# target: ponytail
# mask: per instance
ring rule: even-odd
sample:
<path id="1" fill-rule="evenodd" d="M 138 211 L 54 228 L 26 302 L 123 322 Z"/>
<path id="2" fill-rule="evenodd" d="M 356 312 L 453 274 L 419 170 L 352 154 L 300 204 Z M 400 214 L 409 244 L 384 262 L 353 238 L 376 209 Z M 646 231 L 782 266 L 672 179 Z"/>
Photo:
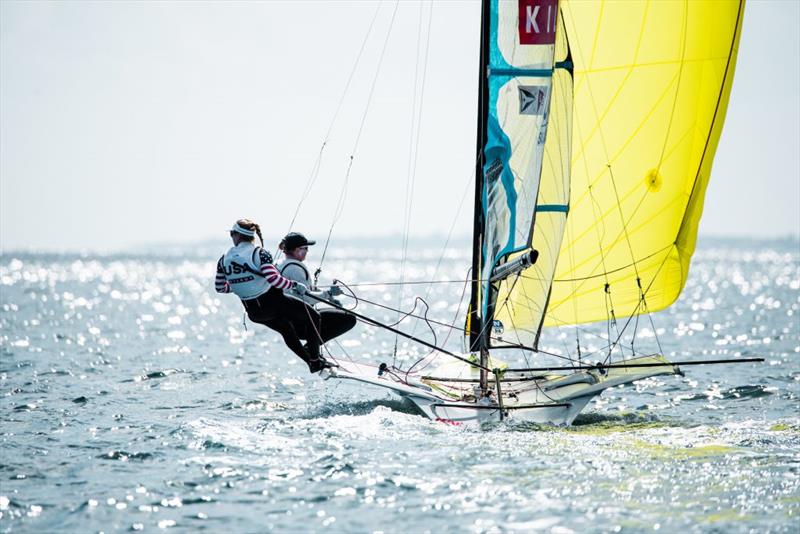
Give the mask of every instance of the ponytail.
<path id="1" fill-rule="evenodd" d="M 259 224 L 253 223 L 255 231 L 258 236 L 262 248 L 264 248 L 264 243 L 263 238 Z"/>
<path id="2" fill-rule="evenodd" d="M 245 229 L 254 231 L 258 237 L 262 248 L 264 247 L 264 243 L 262 233 L 259 225 L 251 220 L 246 218 L 244 219 L 239 219 L 237 222 L 238 225 Z M 254 241 L 254 237 L 246 236 L 239 234 L 248 241 Z"/>

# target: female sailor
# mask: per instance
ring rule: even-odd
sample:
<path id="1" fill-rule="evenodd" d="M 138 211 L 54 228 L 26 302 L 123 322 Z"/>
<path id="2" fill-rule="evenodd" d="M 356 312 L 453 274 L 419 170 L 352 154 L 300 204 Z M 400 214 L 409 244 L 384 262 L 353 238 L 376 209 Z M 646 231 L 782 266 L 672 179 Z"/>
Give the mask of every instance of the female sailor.
<path id="1" fill-rule="evenodd" d="M 317 291 L 312 286 L 309 272 L 304 263 L 310 245 L 314 245 L 316 241 L 309 241 L 303 234 L 292 232 L 284 237 L 279 245 L 287 258 L 279 265 L 280 274 L 289 279 L 310 289 L 301 298 L 312 307 L 320 302 L 308 295 L 312 295 L 339 304 L 335 297 L 341 293 L 341 289 L 337 286 L 332 286 L 326 291 Z M 323 308 L 317 310 L 321 320 L 320 336 L 323 343 L 343 334 L 353 328 L 356 323 L 356 318 L 352 315 L 337 309 Z"/>
<path id="2" fill-rule="evenodd" d="M 264 325 L 280 334 L 289 348 L 308 364 L 310 372 L 314 373 L 331 366 L 320 354 L 320 320 L 316 311 L 299 300 L 285 295 L 283 290 L 289 290 L 298 295 L 306 294 L 307 288 L 305 284 L 287 279 L 278 272 L 268 251 L 263 248 L 263 239 L 259 225 L 248 219 L 239 219 L 229 232 L 234 245 L 218 260 L 215 281 L 215 290 L 219 293 L 234 293 L 240 298 L 251 321 Z M 262 247 L 255 246 L 254 241 L 257 234 Z M 301 343 L 301 338 L 308 340 L 305 346 Z"/>

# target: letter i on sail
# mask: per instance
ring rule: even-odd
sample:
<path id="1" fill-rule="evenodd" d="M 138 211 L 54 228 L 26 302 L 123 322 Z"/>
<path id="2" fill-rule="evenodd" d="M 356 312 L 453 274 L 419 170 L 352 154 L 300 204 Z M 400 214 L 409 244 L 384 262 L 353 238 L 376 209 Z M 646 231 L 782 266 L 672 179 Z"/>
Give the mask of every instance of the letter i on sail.
<path id="1" fill-rule="evenodd" d="M 553 44 L 555 41 L 556 25 L 556 18 L 558 10 L 558 0 L 519 0 L 519 30 L 520 44 L 525 45 L 538 45 Z"/>

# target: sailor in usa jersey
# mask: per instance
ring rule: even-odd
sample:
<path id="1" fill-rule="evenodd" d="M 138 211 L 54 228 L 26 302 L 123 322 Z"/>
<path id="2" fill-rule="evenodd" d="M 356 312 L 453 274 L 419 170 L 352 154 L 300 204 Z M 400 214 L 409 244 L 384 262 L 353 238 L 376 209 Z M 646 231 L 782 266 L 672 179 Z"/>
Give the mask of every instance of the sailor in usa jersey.
<path id="1" fill-rule="evenodd" d="M 299 298 L 309 290 L 302 282 L 293 281 L 281 275 L 273 263 L 271 254 L 263 248 L 263 240 L 259 225 L 248 219 L 239 219 L 229 232 L 234 245 L 217 262 L 215 289 L 218 293 L 233 293 L 240 298 L 250 320 L 264 325 L 282 335 L 287 347 L 307 363 L 310 372 L 315 373 L 331 365 L 320 355 L 320 339 L 321 323 L 319 313 L 298 298 L 292 298 L 283 292 L 290 292 Z M 262 246 L 255 246 L 256 234 Z"/>

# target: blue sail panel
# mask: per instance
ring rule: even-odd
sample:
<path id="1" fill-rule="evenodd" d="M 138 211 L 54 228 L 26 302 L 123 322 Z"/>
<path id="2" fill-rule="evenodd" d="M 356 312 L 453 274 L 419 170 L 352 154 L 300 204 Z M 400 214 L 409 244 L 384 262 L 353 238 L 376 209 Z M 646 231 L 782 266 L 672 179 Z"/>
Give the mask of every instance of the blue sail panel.
<path id="1" fill-rule="evenodd" d="M 486 120 L 486 142 L 484 147 L 483 190 L 482 206 L 485 224 L 482 248 L 484 283 L 483 313 L 486 318 L 491 296 L 489 279 L 494 268 L 508 259 L 509 255 L 530 248 L 550 109 L 558 5 L 556 0 L 491 0 L 488 78 L 488 104 Z"/>

